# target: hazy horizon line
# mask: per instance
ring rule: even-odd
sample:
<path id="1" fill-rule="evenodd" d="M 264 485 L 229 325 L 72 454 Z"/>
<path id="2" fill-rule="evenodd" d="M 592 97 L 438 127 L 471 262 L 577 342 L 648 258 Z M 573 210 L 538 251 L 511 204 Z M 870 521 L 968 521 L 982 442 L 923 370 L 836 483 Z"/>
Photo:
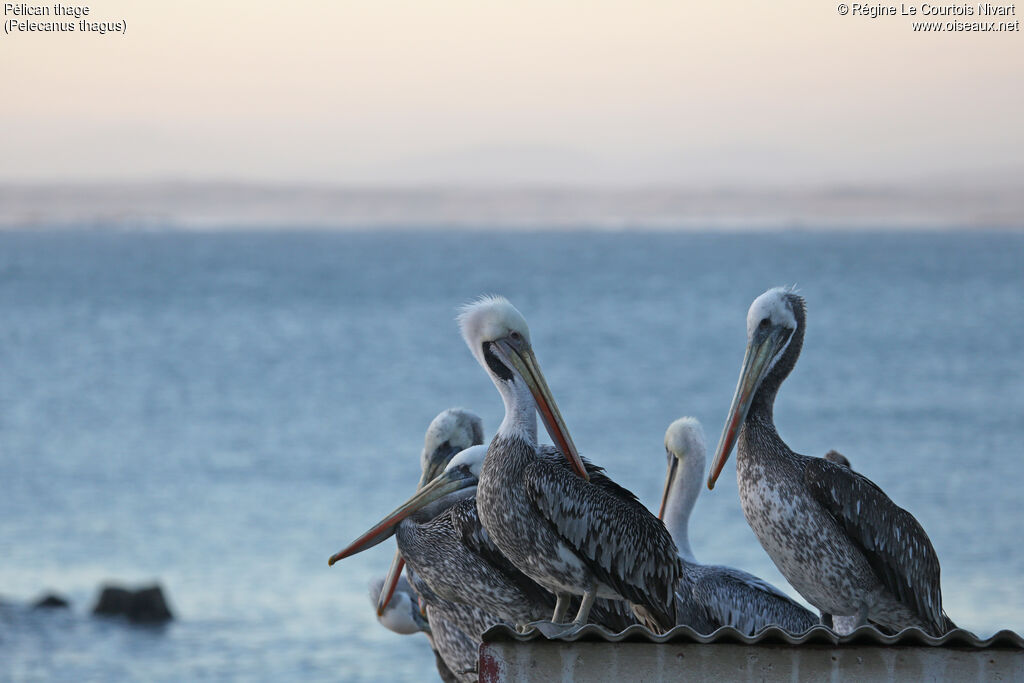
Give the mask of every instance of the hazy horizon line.
<path id="1" fill-rule="evenodd" d="M 938 182 L 860 184 L 830 183 L 818 186 L 792 184 L 744 186 L 638 185 L 633 187 L 553 184 L 474 186 L 449 184 L 400 186 L 261 182 L 241 180 L 207 181 L 175 180 L 0 182 L 0 228 L 83 227 L 194 229 L 226 228 L 351 230 L 388 228 L 674 230 L 783 229 L 917 229 L 1024 228 L 1024 182 L 1005 177 L 1006 184 Z"/>

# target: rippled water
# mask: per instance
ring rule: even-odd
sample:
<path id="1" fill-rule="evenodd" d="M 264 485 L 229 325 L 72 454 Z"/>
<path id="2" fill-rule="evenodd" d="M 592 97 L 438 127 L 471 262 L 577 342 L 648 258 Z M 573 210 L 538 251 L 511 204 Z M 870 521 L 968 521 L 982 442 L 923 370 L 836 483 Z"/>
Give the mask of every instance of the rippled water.
<path id="1" fill-rule="evenodd" d="M 531 323 L 535 348 L 579 448 L 653 507 L 664 477 L 663 433 L 672 418 L 697 415 L 713 442 L 721 429 L 743 355 L 746 308 L 768 286 L 797 283 L 808 300 L 809 318 L 803 357 L 779 395 L 775 420 L 791 447 L 812 455 L 835 447 L 921 521 L 940 553 L 946 609 L 955 621 L 984 635 L 1004 627 L 1024 632 L 1024 551 L 1019 541 L 1024 431 L 1024 235 L 1011 233 L 832 234 L 426 233 L 232 233 L 0 232 L 0 678 L 92 679 L 421 680 L 434 666 L 423 638 L 394 636 L 375 623 L 365 590 L 370 576 L 385 571 L 392 551 L 386 545 L 328 569 L 326 559 L 407 495 L 415 484 L 423 431 L 437 411 L 458 404 L 478 411 L 491 431 L 500 421 L 502 402 L 459 338 L 453 319 L 457 305 L 483 292 L 509 295 Z M 783 583 L 742 518 L 731 463 L 718 488 L 701 496 L 690 528 L 694 552 L 703 560 L 735 565 Z M 103 580 L 162 581 L 178 619 L 163 629 L 137 629 L 87 616 L 98 586 Z M 71 612 L 29 612 L 24 604 L 51 588 L 73 599 Z"/>

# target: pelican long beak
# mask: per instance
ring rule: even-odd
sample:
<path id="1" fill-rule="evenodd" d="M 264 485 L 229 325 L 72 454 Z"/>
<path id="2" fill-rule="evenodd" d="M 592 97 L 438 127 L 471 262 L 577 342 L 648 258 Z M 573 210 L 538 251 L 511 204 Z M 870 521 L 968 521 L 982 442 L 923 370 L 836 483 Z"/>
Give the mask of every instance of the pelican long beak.
<path id="1" fill-rule="evenodd" d="M 378 598 L 377 607 L 377 616 L 382 616 L 393 596 L 405 565 L 405 560 L 397 549 Z M 455 453 L 455 449 L 451 449 L 440 457 L 432 459 L 422 473 L 417 486 L 417 492 L 442 472 Z"/>
<path id="2" fill-rule="evenodd" d="M 546 429 L 551 438 L 566 458 L 575 472 L 585 480 L 589 480 L 589 476 L 575 446 L 531 348 L 517 349 L 504 339 L 494 343 L 494 347 L 498 349 L 514 370 L 526 383 L 533 397 Z"/>
<path id="3" fill-rule="evenodd" d="M 739 379 L 724 428 L 709 473 L 708 488 L 712 490 L 733 448 L 756 391 L 772 366 L 771 362 L 788 341 L 788 336 L 782 327 L 775 327 L 765 334 L 756 336 L 747 346 Z"/>
<path id="4" fill-rule="evenodd" d="M 377 545 L 393 535 L 399 523 L 427 505 L 449 494 L 476 484 L 476 479 L 466 470 L 456 468 L 437 477 L 419 490 L 416 494 L 344 549 L 332 556 L 328 561 L 331 566 L 338 561 Z"/>
<path id="5" fill-rule="evenodd" d="M 679 459 L 673 456 L 670 459 L 659 510 L 658 518 L 664 521 L 664 514 L 669 495 L 679 463 Z"/>
<path id="6" fill-rule="evenodd" d="M 405 561 L 400 551 L 396 550 L 395 554 L 378 598 L 377 607 L 377 616 L 382 616 L 393 596 L 405 565 Z"/>

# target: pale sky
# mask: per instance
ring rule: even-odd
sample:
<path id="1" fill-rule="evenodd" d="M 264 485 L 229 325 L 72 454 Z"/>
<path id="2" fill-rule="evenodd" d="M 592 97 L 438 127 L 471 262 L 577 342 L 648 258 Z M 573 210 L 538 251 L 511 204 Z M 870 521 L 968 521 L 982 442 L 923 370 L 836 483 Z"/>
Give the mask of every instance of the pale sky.
<path id="1" fill-rule="evenodd" d="M 0 181 L 79 180 L 246 180 L 374 185 L 468 184 L 677 185 L 873 182 L 1015 171 L 1024 167 L 1024 37 L 1021 33 L 914 33 L 908 17 L 841 17 L 834 2 L 788 0 L 760 3 L 570 0 L 393 0 L 278 2 L 177 0 L 169 2 L 98 0 L 90 5 L 92 21 L 127 20 L 126 35 L 14 33 L 0 36 Z"/>

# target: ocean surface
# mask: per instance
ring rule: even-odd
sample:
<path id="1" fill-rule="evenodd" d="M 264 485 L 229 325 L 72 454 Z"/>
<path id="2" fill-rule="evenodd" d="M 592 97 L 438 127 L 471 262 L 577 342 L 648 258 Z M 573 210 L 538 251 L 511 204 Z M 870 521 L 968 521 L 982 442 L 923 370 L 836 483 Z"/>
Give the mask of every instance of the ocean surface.
<path id="1" fill-rule="evenodd" d="M 1008 232 L 733 233 L 529 232 L 154 232 L 46 231 L 0 232 L 0 680 L 430 680 L 433 658 L 422 636 L 396 636 L 376 623 L 365 586 L 387 568 L 393 547 L 388 543 L 328 569 L 327 559 L 409 495 L 415 485 L 424 429 L 437 412 L 455 405 L 476 410 L 490 435 L 503 414 L 499 395 L 465 348 L 453 321 L 458 305 L 486 292 L 506 294 L 528 318 L 537 355 L 579 449 L 655 509 L 665 473 L 664 430 L 679 415 L 699 417 L 714 448 L 744 356 L 746 307 L 769 286 L 798 284 L 809 305 L 804 355 L 777 398 L 776 421 L 783 438 L 798 452 L 819 455 L 834 447 L 923 523 L 941 559 L 945 609 L 958 624 L 986 636 L 1003 627 L 1024 632 L 1024 502 L 1024 234 Z M 700 560 L 735 565 L 789 589 L 751 533 L 739 507 L 732 459 L 714 492 L 703 492 L 691 521 L 691 544 Z M 140 628 L 88 615 L 105 580 L 163 585 L 177 619 L 164 628 Z M 47 590 L 70 597 L 71 610 L 31 611 L 27 604 Z"/>

